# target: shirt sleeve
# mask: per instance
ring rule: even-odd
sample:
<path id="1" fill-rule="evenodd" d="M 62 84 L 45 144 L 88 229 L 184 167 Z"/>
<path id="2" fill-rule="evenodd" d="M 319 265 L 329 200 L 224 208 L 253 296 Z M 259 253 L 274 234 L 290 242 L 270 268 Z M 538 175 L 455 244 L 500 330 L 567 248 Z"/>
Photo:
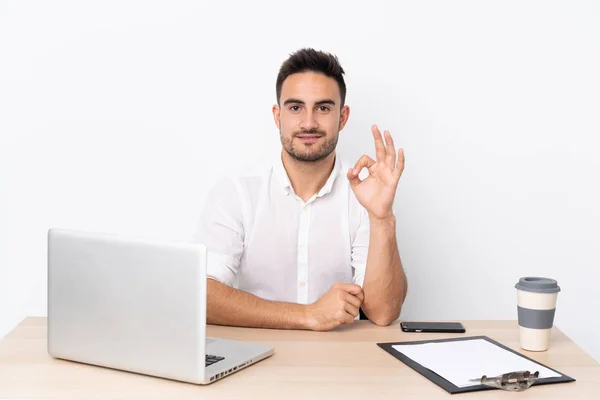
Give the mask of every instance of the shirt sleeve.
<path id="1" fill-rule="evenodd" d="M 360 221 L 356 234 L 352 243 L 351 260 L 351 264 L 353 272 L 353 283 L 362 287 L 364 282 L 366 267 L 370 236 L 370 225 L 367 211 L 361 206 Z"/>
<path id="2" fill-rule="evenodd" d="M 233 179 L 225 179 L 216 183 L 208 194 L 205 204 L 200 216 L 194 241 L 206 246 L 207 254 L 207 278 L 216 280 L 229 286 L 234 286 L 244 246 L 244 233 L 242 200 Z"/>

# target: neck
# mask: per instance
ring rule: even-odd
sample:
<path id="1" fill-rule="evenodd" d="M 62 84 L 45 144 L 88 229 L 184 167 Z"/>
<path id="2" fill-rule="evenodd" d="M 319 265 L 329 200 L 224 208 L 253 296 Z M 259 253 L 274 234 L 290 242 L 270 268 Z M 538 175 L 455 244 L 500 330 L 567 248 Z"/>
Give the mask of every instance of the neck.
<path id="1" fill-rule="evenodd" d="M 282 157 L 283 165 L 287 173 L 295 193 L 306 202 L 324 186 L 333 169 L 336 155 L 335 151 L 325 158 L 321 160 L 312 162 L 300 161 L 293 158 L 284 150 L 282 150 Z"/>

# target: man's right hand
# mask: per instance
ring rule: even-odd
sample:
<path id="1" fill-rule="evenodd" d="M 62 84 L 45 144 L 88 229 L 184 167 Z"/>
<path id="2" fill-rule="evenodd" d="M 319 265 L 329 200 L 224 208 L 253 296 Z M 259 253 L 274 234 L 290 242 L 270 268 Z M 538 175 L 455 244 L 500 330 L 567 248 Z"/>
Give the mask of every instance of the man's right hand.
<path id="1" fill-rule="evenodd" d="M 328 331 L 342 324 L 351 324 L 359 313 L 359 309 L 364 299 L 364 294 L 361 287 L 355 284 L 341 283 L 336 283 L 316 302 L 310 305 L 306 306 L 307 316 L 307 325 L 308 329 L 318 331 Z"/>

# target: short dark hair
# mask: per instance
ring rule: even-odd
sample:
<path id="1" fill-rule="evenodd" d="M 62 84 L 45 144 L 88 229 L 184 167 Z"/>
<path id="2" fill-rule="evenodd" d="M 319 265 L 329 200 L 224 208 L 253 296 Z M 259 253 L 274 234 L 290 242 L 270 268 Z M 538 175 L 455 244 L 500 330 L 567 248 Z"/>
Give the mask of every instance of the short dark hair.
<path id="1" fill-rule="evenodd" d="M 310 72 L 320 73 L 328 77 L 335 79 L 339 87 L 341 99 L 341 106 L 345 105 L 346 87 L 343 75 L 345 73 L 339 62 L 338 58 L 334 55 L 310 48 L 303 48 L 291 54 L 289 58 L 281 65 L 277 78 L 276 85 L 276 89 L 277 103 L 279 104 L 281 93 L 283 83 L 287 77 L 295 73 Z"/>

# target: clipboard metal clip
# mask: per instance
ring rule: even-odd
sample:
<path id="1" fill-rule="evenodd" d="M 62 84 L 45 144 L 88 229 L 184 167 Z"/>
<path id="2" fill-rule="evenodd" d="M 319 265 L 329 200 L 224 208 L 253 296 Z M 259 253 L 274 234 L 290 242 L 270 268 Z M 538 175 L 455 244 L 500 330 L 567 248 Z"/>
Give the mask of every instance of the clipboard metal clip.
<path id="1" fill-rule="evenodd" d="M 528 389 L 539 377 L 539 370 L 533 373 L 529 371 L 514 371 L 493 377 L 481 376 L 483 377 L 470 380 L 474 382 L 478 382 L 483 385 L 509 391 L 514 391 L 519 392 Z"/>

